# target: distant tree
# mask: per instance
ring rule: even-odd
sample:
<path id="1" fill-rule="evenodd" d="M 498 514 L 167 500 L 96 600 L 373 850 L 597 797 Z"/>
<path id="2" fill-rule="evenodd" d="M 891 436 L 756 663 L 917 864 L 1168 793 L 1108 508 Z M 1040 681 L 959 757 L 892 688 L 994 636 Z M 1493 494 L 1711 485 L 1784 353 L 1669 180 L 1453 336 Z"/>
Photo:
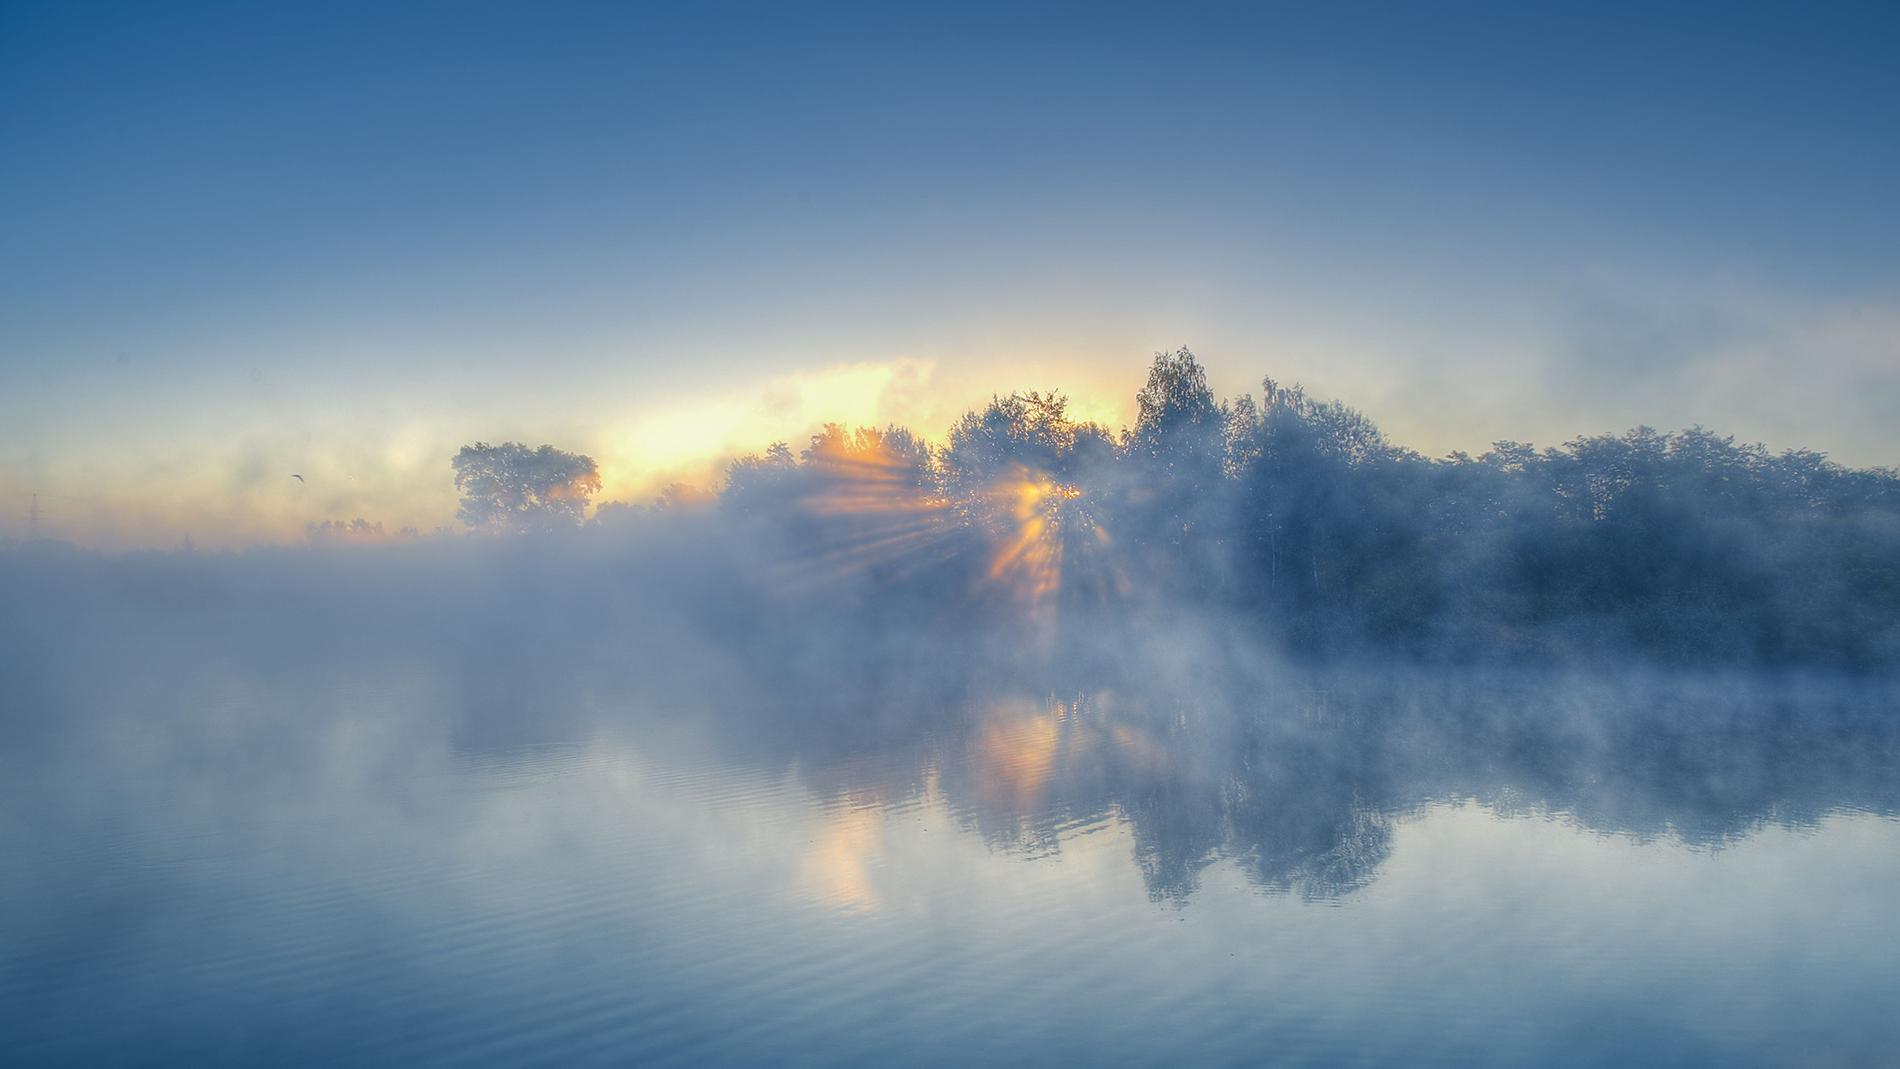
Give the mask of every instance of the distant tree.
<path id="1" fill-rule="evenodd" d="M 585 517 L 590 495 L 600 490 L 601 483 L 595 462 L 589 457 L 562 451 L 546 444 L 534 449 L 513 441 L 495 445 L 479 442 L 463 447 L 453 460 L 456 488 L 462 493 L 458 516 L 470 529 L 511 533 L 547 531 L 577 526 Z"/>
<path id="2" fill-rule="evenodd" d="M 837 537 L 839 526 L 879 526 L 895 517 L 911 517 L 934 510 L 939 505 L 933 487 L 932 447 L 903 427 L 890 426 L 882 430 L 829 424 L 811 438 L 803 452 L 792 483 L 795 505 L 805 520 L 821 519 L 829 537 Z M 785 462 L 768 453 L 762 472 Z"/>
<path id="3" fill-rule="evenodd" d="M 383 541 L 387 537 L 383 524 L 379 521 L 374 522 L 359 517 L 349 521 L 333 520 L 307 523 L 306 528 L 306 541 L 318 544 L 345 544 Z M 403 537 L 413 536 L 412 529 L 404 529 Z"/>
<path id="4" fill-rule="evenodd" d="M 623 528 L 636 522 L 642 517 L 648 514 L 650 510 L 638 504 L 621 501 L 607 501 L 596 504 L 592 518 L 588 522 L 588 527 L 600 529 Z"/>
<path id="5" fill-rule="evenodd" d="M 1137 395 L 1137 420 L 1123 445 L 1127 469 L 1125 501 L 1117 528 L 1150 553 L 1146 566 L 1158 574 L 1169 573 L 1177 590 L 1183 582 L 1202 590 L 1219 583 L 1228 498 L 1225 489 L 1230 415 L 1208 388 L 1205 371 L 1190 350 L 1157 353 L 1146 383 Z"/>
<path id="6" fill-rule="evenodd" d="M 1028 591 L 1057 617 L 1127 597 L 1233 609 L 1233 620 L 1274 635 L 1291 653 L 1321 655 L 1382 651 L 1480 658 L 1591 656 L 1634 650 L 1659 660 L 1698 663 L 1811 663 L 1855 669 L 1900 664 L 1900 475 L 1889 469 L 1849 470 L 1807 450 L 1775 453 L 1697 428 L 1674 435 L 1646 428 L 1543 448 L 1502 440 L 1477 457 L 1463 453 L 1432 461 L 1388 441 L 1365 414 L 1268 379 L 1260 393 L 1219 402 L 1193 352 L 1159 353 L 1138 396 L 1135 426 L 1118 435 L 1071 419 L 1060 393 L 1001 394 L 953 424 L 941 448 L 902 432 L 825 427 L 802 451 L 784 443 L 730 464 L 718 507 L 737 532 L 781 561 L 773 590 L 826 588 L 837 611 L 884 613 L 892 622 L 962 604 L 970 591 Z M 1342 810 L 1359 856 L 1376 857 L 1383 832 Z M 1157 853 L 1155 872 L 1191 878 L 1194 867 Z"/>
<path id="7" fill-rule="evenodd" d="M 782 513 L 794 493 L 798 474 L 798 460 L 787 442 L 781 441 L 772 444 L 763 455 L 744 456 L 729 462 L 724 485 L 719 494 L 719 506 L 728 512 L 763 517 Z"/>
<path id="8" fill-rule="evenodd" d="M 1066 417 L 1067 398 L 1057 393 L 1028 392 L 996 397 L 980 412 L 968 412 L 952 427 L 941 459 L 945 488 L 952 498 L 964 501 L 990 493 L 1000 481 L 1019 477 L 1025 470 L 1056 479 L 1066 476 L 1071 453 L 1076 445 L 1078 428 Z"/>
<path id="9" fill-rule="evenodd" d="M 1198 480 L 1206 475 L 1210 465 L 1218 472 L 1226 427 L 1226 414 L 1207 385 L 1205 371 L 1190 350 L 1184 347 L 1172 353 L 1157 353 L 1145 386 L 1137 393 L 1137 422 L 1130 436 L 1129 448 L 1131 455 L 1153 462 L 1169 474 Z"/>
<path id="10" fill-rule="evenodd" d="M 805 465 L 822 471 L 841 466 L 854 472 L 863 464 L 907 472 L 907 478 L 920 479 L 930 466 L 930 447 L 906 428 L 890 426 L 882 430 L 870 427 L 848 428 L 842 424 L 830 423 L 813 436 L 801 455 Z M 765 463 L 782 465 L 789 456 L 789 446 L 777 442 L 766 455 Z"/>
<path id="11" fill-rule="evenodd" d="M 716 502 L 715 494 L 701 487 L 682 482 L 672 482 L 663 487 L 655 503 L 655 509 L 679 511 L 700 509 L 711 506 Z"/>

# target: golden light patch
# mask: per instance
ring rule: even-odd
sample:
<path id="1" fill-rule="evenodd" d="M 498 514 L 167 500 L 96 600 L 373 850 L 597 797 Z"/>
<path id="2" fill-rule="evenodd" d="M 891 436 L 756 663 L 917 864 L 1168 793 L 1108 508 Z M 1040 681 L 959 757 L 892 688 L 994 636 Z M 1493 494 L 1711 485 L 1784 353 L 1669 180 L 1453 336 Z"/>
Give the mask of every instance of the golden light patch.
<path id="1" fill-rule="evenodd" d="M 891 361 L 845 364 L 771 379 L 758 393 L 725 395 L 651 407 L 629 413 L 593 447 L 603 477 L 603 499 L 632 500 L 651 493 L 670 482 L 682 481 L 710 486 L 729 458 L 760 451 L 774 442 L 802 443 L 827 424 L 869 426 L 916 425 L 934 368 L 930 362 L 899 358 Z"/>
<path id="2" fill-rule="evenodd" d="M 836 810 L 830 813 L 803 858 L 799 868 L 798 883 L 805 892 L 840 909 L 852 912 L 873 910 L 880 902 L 869 868 L 882 851 L 884 819 L 881 809 L 874 805 Z"/>
<path id="3" fill-rule="evenodd" d="M 1042 710 L 1025 703 L 1004 704 L 993 710 L 975 746 L 981 793 L 987 803 L 1017 813 L 1032 811 L 1039 802 L 1054 769 L 1062 745 L 1068 708 L 1059 701 Z"/>
<path id="4" fill-rule="evenodd" d="M 1005 586 L 1026 602 L 1038 603 L 1059 592 L 1062 582 L 1065 541 L 1076 518 L 1070 506 L 1082 496 L 1077 488 L 1055 482 L 1050 476 L 1017 465 L 1009 477 L 989 493 L 1002 520 L 987 578 Z"/>

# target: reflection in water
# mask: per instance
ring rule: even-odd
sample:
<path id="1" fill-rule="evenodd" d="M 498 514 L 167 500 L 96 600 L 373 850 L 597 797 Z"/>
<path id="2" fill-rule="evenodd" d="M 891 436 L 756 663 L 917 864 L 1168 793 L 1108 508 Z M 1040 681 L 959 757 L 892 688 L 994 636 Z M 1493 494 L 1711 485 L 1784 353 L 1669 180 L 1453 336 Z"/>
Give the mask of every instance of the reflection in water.
<path id="1" fill-rule="evenodd" d="M 739 748 L 766 762 L 796 759 L 820 791 L 869 792 L 888 799 L 941 791 L 962 822 L 995 846 L 1036 855 L 1060 853 L 1064 831 L 1110 819 L 1126 822 L 1134 837 L 1135 861 L 1156 900 L 1186 900 L 1206 866 L 1226 859 L 1262 889 L 1328 900 L 1368 885 L 1390 852 L 1394 821 L 1435 803 L 1468 798 L 1502 815 L 1551 814 L 1590 830 L 1701 847 L 1736 841 L 1769 824 L 1807 828 L 1838 809 L 1893 815 L 1900 804 L 1900 732 L 1879 695 L 1751 686 L 1736 680 L 1682 679 L 1637 685 L 1602 678 L 1406 677 L 1313 683 L 1255 695 L 1252 710 L 1170 699 L 1137 700 L 1127 688 L 1034 700 L 1020 694 L 982 701 L 937 720 L 876 762 L 866 762 L 852 736 L 809 721 L 787 753 Z"/>
<path id="2" fill-rule="evenodd" d="M 858 911 L 871 909 L 879 903 L 869 870 L 880 847 L 883 829 L 883 813 L 872 805 L 834 809 L 814 840 L 800 869 L 800 880 L 810 893 L 840 909 Z"/>
<path id="3" fill-rule="evenodd" d="M 526 1060 L 694 1064 L 775 1060 L 796 1049 L 825 1062 L 1304 1062 L 1785 1061 L 1817 1043 L 1877 1062 L 1900 1038 L 1874 1007 L 1890 991 L 1891 886 L 1900 852 L 1900 737 L 1891 693 L 1874 684 L 1788 679 L 1344 671 L 1293 673 L 1191 644 L 1108 642 L 1125 660 L 1015 661 L 982 652 L 980 673 L 864 653 L 826 660 L 797 645 L 742 660 L 686 657 L 655 634 L 565 644 L 493 626 L 462 643 L 335 630 L 297 655 L 234 630 L 214 644 L 154 631 L 102 636 L 85 672 L 36 676 L 37 726 L 0 753 L 0 884 L 0 1019 L 23 1061 Z"/>
<path id="4" fill-rule="evenodd" d="M 985 809 L 998 809 L 1011 814 L 1030 813 L 1038 808 L 1061 749 L 1074 742 L 1073 734 L 1064 730 L 1070 720 L 1068 708 L 1056 701 L 1039 707 L 1036 703 L 1021 700 L 995 704 L 985 716 L 971 765 L 975 771 Z"/>

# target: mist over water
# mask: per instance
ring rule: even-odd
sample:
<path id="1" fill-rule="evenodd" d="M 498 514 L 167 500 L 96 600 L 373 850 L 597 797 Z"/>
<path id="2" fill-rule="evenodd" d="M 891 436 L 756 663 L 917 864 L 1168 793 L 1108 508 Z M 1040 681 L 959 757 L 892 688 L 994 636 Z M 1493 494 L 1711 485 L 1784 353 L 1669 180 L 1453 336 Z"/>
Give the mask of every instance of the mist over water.
<path id="1" fill-rule="evenodd" d="M 546 1062 L 910 1064 L 1471 1063 L 1862 1064 L 1895 1050 L 1892 888 L 1900 874 L 1899 478 L 1691 433 L 1645 432 L 1429 462 L 1391 444 L 1352 410 L 1266 382 L 1264 398 L 1215 403 L 1191 353 L 1157 356 L 1135 427 L 1119 435 L 1069 420 L 1059 396 L 1000 396 L 935 446 L 901 429 L 826 431 L 734 462 L 715 493 L 675 487 L 650 507 L 590 506 L 594 462 L 549 446 L 474 443 L 452 460 L 470 535 L 389 536 L 370 520 L 313 524 L 308 545 L 225 553 L 94 554 L 48 541 L 0 548 L 0 895 L 0 1023 L 22 1063 Z"/>
<path id="2" fill-rule="evenodd" d="M 1900 304 L 1900 6 L 1334 6 L 457 4 L 0 4 L 0 1069 L 22 1066 L 1900 1066 Z"/>
<path id="3" fill-rule="evenodd" d="M 1822 1048 L 1851 1065 L 1893 1049 L 1890 889 L 1900 874 L 1900 702 L 1882 673 L 1590 661 L 1437 661 L 1404 656 L 1296 658 L 1244 614 L 1128 592 L 1089 606 L 999 594 L 937 599 L 860 568 L 817 570 L 826 553 L 762 554 L 721 512 L 687 509 L 559 535 L 205 554 L 95 556 L 39 545 L 7 553 L 0 809 L 4 1029 L 20 1062 L 458 1061 L 891 1064 L 1391 1061 L 1787 1064 Z"/>

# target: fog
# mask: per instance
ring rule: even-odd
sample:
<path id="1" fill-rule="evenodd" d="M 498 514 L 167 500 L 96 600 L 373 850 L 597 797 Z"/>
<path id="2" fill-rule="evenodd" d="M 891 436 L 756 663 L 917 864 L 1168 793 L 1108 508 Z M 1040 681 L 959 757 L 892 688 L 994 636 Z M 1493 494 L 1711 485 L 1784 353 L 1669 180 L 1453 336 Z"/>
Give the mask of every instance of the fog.
<path id="1" fill-rule="evenodd" d="M 428 756 L 615 740 L 797 775 L 821 793 L 898 800 L 933 789 L 954 800 L 970 828 L 1000 850 L 1060 850 L 1060 826 L 1111 812 L 1131 823 L 1144 880 L 1157 900 L 1186 898 L 1209 863 L 1231 859 L 1261 886 L 1324 899 L 1376 879 L 1394 816 L 1445 800 L 1475 800 L 1500 812 L 1545 811 L 1601 832 L 1718 845 L 1771 823 L 1806 827 L 1834 811 L 1900 812 L 1900 690 L 1888 675 L 1591 664 L 1445 665 L 1398 659 L 1300 663 L 1230 616 L 1153 603 L 1089 617 L 1081 634 L 1045 618 L 912 600 L 880 606 L 874 584 L 781 585 L 779 562 L 755 558 L 755 574 L 734 570 L 740 555 L 717 541 L 727 520 L 708 514 L 642 517 L 630 530 L 521 541 L 470 539 L 385 546 L 103 557 L 41 549 L 8 558 L 3 723 L 16 759 L 77 769 L 88 820 L 120 804 L 132 820 L 152 799 L 114 796 L 136 784 L 182 790 L 202 781 L 262 798 L 304 795 L 326 776 L 391 777 L 391 791 Z"/>
<path id="2" fill-rule="evenodd" d="M 110 554 L 43 541 L 0 548 L 0 850 L 0 1021 L 25 1063 L 556 1060 L 696 1064 L 774 1060 L 795 1046 L 844 1063 L 1246 1061 L 1268 1050 L 1472 1061 L 1789 1061 L 1825 1029 L 1831 1048 L 1875 1059 L 1898 1041 L 1880 1003 L 1900 780 L 1893 477 L 1690 434 L 1633 434 L 1429 462 L 1390 445 L 1352 410 L 1268 383 L 1260 398 L 1214 403 L 1188 354 L 1164 355 L 1139 401 L 1143 422 L 1125 433 L 1068 422 L 1059 396 L 1000 397 L 933 445 L 903 429 L 835 429 L 734 462 L 719 487 L 676 487 L 649 504 L 593 503 L 593 461 L 549 446 L 475 442 L 456 458 L 466 532 L 390 532 L 369 518 L 316 521 L 301 547 Z"/>
<path id="3" fill-rule="evenodd" d="M 388 537 L 370 521 L 314 523 L 308 545 L 233 553 L 96 554 L 46 542 L 0 554 L 0 665 L 7 736 L 73 759 L 138 761 L 295 784 L 338 725 L 326 701 L 361 680 L 405 694 L 364 737 L 473 753 L 611 738 L 690 745 L 720 760 L 796 772 L 822 791 L 896 799 L 941 790 L 982 838 L 1001 850 L 1059 850 L 1063 823 L 1117 813 L 1131 825 L 1144 882 L 1157 901 L 1191 897 L 1203 868 L 1226 859 L 1262 888 L 1335 898 L 1377 878 L 1395 816 L 1448 798 L 1549 813 L 1605 833 L 1720 844 L 1768 823 L 1808 825 L 1837 810 L 1895 812 L 1900 478 L 1734 444 L 1706 433 L 1631 432 L 1542 451 L 1506 442 L 1484 457 L 1427 461 L 1392 445 L 1353 410 L 1268 382 L 1263 397 L 1216 403 L 1186 350 L 1158 356 L 1133 430 L 1069 423 L 1059 395 L 1012 395 L 962 419 L 939 448 L 906 431 L 829 428 L 797 452 L 784 445 L 736 462 L 712 492 L 677 486 L 652 505 L 585 507 L 598 483 L 591 460 L 546 447 L 474 444 L 455 459 L 469 533 Z"/>

